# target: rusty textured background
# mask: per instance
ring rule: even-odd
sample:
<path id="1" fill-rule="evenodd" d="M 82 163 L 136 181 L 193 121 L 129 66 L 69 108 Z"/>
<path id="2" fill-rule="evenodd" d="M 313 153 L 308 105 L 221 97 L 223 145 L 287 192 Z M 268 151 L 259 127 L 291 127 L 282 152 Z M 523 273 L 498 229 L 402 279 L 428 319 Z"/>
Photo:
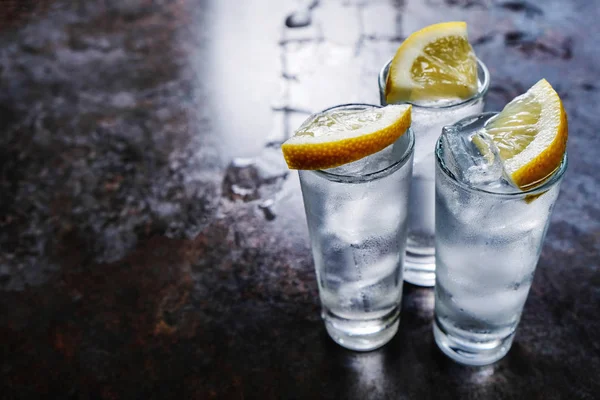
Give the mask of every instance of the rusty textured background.
<path id="1" fill-rule="evenodd" d="M 600 100 L 599 2 L 584 0 L 509 1 L 493 0 L 361 0 L 281 1 L 190 0 L 2 1 L 0 5 L 0 386 L 1 398 L 135 399 L 140 398 L 256 399 L 513 399 L 592 399 L 600 397 L 600 200 L 599 196 Z M 342 102 L 377 102 L 376 73 L 410 32 L 434 21 L 467 20 L 471 42 L 493 76 L 486 109 L 495 110 L 545 76 L 562 95 L 570 123 L 570 164 L 513 348 L 506 358 L 486 368 L 468 368 L 452 363 L 436 349 L 431 333 L 432 291 L 405 285 L 401 329 L 389 346 L 364 355 L 343 350 L 328 339 L 319 316 L 319 302 L 296 173 L 287 171 L 277 147 L 309 113 Z"/>

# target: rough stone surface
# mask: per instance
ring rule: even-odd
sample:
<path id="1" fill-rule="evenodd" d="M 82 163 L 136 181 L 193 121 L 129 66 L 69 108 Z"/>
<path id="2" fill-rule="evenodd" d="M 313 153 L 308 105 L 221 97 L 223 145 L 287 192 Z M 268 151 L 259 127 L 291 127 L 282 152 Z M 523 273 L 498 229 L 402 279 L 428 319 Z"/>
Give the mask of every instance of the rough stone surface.
<path id="1" fill-rule="evenodd" d="M 2 15 L 0 29 L 0 387 L 5 399 L 33 398 L 364 399 L 514 399 L 595 399 L 600 394 L 600 199 L 599 150 L 600 57 L 597 3 L 589 0 L 508 1 L 492 0 L 344 0 L 298 1 L 175 0 L 55 1 L 11 3 Z M 467 20 L 477 55 L 487 64 L 493 77 L 486 108 L 496 110 L 544 76 L 559 90 L 570 118 L 569 165 L 514 346 L 506 358 L 487 368 L 467 368 L 449 361 L 434 345 L 431 329 L 433 291 L 405 285 L 400 332 L 385 348 L 365 354 L 346 351 L 329 340 L 319 316 L 319 302 L 297 176 L 286 169 L 277 147 L 309 113 L 331 105 L 355 101 L 377 103 L 377 72 L 407 34 L 426 24 L 451 19 Z"/>

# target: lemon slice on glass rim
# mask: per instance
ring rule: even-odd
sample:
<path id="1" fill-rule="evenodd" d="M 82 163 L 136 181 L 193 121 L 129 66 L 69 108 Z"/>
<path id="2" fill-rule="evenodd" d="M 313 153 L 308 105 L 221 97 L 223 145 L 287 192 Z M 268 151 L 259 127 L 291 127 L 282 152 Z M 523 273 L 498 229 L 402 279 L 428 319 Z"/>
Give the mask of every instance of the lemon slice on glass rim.
<path id="1" fill-rule="evenodd" d="M 369 107 L 357 110 L 335 110 L 327 111 L 313 115 L 282 145 L 283 154 L 289 169 L 313 170 L 333 168 L 355 161 L 382 150 L 393 143 L 406 132 L 411 123 L 411 105 L 389 105 L 384 107 Z"/>
<path id="2" fill-rule="evenodd" d="M 431 101 L 450 98 L 467 99 L 476 94 L 478 89 L 477 66 L 477 58 L 468 40 L 467 31 L 467 24 L 463 22 L 446 22 L 428 26 L 411 34 L 399 47 L 390 64 L 385 91 L 386 100 L 387 104 L 407 102 Z"/>
<path id="3" fill-rule="evenodd" d="M 567 116 L 560 97 L 548 82 L 544 78 L 533 86 L 525 93 L 515 98 L 505 106 L 501 112 L 486 122 L 483 132 L 489 136 L 496 146 L 506 175 L 515 185 L 523 190 L 528 190 L 538 185 L 552 175 L 560 166 L 566 151 L 568 135 L 568 127 Z M 487 158 L 491 150 L 475 136 L 472 141 Z"/>

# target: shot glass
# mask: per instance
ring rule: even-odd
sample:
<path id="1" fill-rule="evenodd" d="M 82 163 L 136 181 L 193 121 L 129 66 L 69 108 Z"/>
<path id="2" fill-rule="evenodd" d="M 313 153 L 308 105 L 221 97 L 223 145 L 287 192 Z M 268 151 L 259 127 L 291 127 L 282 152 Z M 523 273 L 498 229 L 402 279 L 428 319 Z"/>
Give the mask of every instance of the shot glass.
<path id="1" fill-rule="evenodd" d="M 507 184 L 501 185 L 493 182 L 483 183 L 461 177 L 464 168 L 457 167 L 457 158 L 451 155 L 450 146 L 441 137 L 436 146 L 436 267 L 434 335 L 438 347 L 453 360 L 466 365 L 486 365 L 501 359 L 510 349 L 532 282 L 552 212 L 567 165 L 566 152 L 559 168 L 539 186 L 525 191 L 509 190 Z M 452 126 L 444 128 L 450 135 L 462 135 L 483 125 L 494 113 L 484 113 L 463 120 Z"/>
<path id="2" fill-rule="evenodd" d="M 409 206 L 408 238 L 407 243 L 404 277 L 406 281 L 416 285 L 429 287 L 435 284 L 435 172 L 434 147 L 443 126 L 452 124 L 470 115 L 480 113 L 483 109 L 485 96 L 489 87 L 490 79 L 488 69 L 482 61 L 477 58 L 478 72 L 478 91 L 471 98 L 455 102 L 445 101 L 411 103 L 412 107 L 412 126 L 415 136 L 415 150 L 411 194 Z M 378 81 L 381 105 L 387 105 L 385 94 L 385 88 L 391 60 L 380 70 Z"/>
<path id="3" fill-rule="evenodd" d="M 399 324 L 403 277 L 403 264 L 407 231 L 407 213 L 414 146 L 414 136 L 410 128 L 396 142 L 383 150 L 352 163 L 328 170 L 300 170 L 299 174 L 322 308 L 322 316 L 328 333 L 333 340 L 345 348 L 360 351 L 369 351 L 384 345 L 396 334 Z M 351 104 L 333 107 L 318 114 L 341 110 L 358 110 L 380 106 L 360 104 Z"/>

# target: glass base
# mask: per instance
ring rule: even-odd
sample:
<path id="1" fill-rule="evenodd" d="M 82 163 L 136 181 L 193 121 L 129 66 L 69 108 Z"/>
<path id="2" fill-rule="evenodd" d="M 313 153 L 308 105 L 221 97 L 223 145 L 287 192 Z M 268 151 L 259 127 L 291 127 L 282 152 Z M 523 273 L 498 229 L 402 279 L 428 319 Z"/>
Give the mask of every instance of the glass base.
<path id="1" fill-rule="evenodd" d="M 326 329 L 330 337 L 341 346 L 351 350 L 360 351 L 370 351 L 378 348 L 384 345 L 391 340 L 398 330 L 399 325 L 400 307 L 396 307 L 389 313 L 380 318 L 367 320 L 352 320 L 339 317 L 334 314 L 326 308 L 323 309 L 322 316 L 325 322 Z"/>
<path id="2" fill-rule="evenodd" d="M 444 330 L 442 326 L 438 323 L 437 319 L 434 319 L 433 329 L 435 341 L 442 352 L 455 361 L 462 364 L 470 366 L 484 366 L 496 362 L 505 356 L 511 348 L 515 333 L 511 334 L 505 338 L 486 341 L 470 341 L 459 337 L 453 336 Z"/>
<path id="3" fill-rule="evenodd" d="M 418 286 L 429 287 L 433 287 L 435 284 L 435 255 L 425 255 L 417 254 L 407 251 L 405 259 L 403 276 L 405 281 Z"/>

